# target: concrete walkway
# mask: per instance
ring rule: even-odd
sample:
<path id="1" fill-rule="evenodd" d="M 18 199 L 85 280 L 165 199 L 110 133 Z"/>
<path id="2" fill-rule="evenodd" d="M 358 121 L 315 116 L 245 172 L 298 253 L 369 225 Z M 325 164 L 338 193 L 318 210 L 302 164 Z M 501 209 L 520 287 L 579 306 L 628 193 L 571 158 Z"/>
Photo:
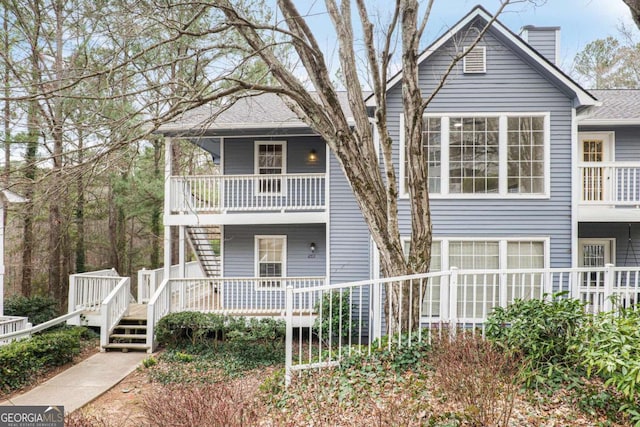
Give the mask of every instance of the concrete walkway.
<path id="1" fill-rule="evenodd" d="M 142 352 L 108 352 L 96 354 L 52 378 L 31 390 L 8 401 L 0 401 L 0 406 L 17 405 L 64 405 L 65 413 L 69 413 L 85 405 L 113 387 L 135 369 L 149 354 Z"/>

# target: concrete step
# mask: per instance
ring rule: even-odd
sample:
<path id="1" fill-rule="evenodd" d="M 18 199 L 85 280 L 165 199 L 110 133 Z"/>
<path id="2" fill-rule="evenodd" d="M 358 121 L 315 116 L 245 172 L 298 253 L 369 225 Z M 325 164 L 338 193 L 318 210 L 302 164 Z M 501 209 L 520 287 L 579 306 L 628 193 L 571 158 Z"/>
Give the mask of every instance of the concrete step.
<path id="1" fill-rule="evenodd" d="M 119 349 L 125 352 L 129 350 L 138 351 L 147 351 L 150 347 L 146 344 L 138 343 L 110 343 L 103 347 L 107 350 Z"/>
<path id="2" fill-rule="evenodd" d="M 110 340 L 113 339 L 127 339 L 131 340 L 135 339 L 137 340 L 142 339 L 146 340 L 146 334 L 138 334 L 118 333 L 112 333 L 110 336 Z"/>

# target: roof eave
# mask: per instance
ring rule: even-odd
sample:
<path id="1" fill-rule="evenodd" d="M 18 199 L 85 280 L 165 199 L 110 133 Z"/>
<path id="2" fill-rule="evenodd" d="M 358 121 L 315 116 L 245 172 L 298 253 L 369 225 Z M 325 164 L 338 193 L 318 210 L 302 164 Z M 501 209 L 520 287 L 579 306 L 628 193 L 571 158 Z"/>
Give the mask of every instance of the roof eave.
<path id="1" fill-rule="evenodd" d="M 618 119 L 601 119 L 595 118 L 591 119 L 587 118 L 583 119 L 578 118 L 578 125 L 603 126 L 633 126 L 640 125 L 640 118 Z"/>

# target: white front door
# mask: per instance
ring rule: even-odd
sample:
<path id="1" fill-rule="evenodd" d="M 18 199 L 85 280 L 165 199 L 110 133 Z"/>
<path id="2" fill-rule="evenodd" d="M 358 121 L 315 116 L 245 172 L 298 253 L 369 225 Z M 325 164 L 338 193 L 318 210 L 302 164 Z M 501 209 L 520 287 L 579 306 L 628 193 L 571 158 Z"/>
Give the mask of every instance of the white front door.
<path id="1" fill-rule="evenodd" d="M 600 132 L 596 133 L 583 133 L 579 134 L 580 148 L 580 158 L 579 160 L 582 165 L 582 184 L 583 182 L 582 196 L 584 201 L 601 201 L 606 200 L 607 182 L 606 169 L 603 164 L 613 160 L 614 156 L 613 147 L 613 138 L 611 133 L 605 132 Z"/>
<path id="2" fill-rule="evenodd" d="M 579 239 L 579 266 L 588 268 L 590 267 L 597 268 L 601 268 L 608 264 L 614 264 L 615 239 Z M 599 286 L 604 284 L 604 274 L 601 272 L 594 272 L 583 277 L 583 286 Z"/>

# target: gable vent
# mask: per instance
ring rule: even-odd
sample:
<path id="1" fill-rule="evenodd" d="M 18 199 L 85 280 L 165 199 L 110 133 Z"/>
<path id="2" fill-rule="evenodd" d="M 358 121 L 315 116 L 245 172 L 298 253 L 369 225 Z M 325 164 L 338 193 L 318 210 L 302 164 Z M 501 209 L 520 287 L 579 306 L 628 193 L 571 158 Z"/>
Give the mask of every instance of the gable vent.
<path id="1" fill-rule="evenodd" d="M 486 47 L 482 46 L 475 46 L 463 59 L 463 69 L 464 73 L 486 73 Z M 468 49 L 468 46 L 463 49 Z"/>

